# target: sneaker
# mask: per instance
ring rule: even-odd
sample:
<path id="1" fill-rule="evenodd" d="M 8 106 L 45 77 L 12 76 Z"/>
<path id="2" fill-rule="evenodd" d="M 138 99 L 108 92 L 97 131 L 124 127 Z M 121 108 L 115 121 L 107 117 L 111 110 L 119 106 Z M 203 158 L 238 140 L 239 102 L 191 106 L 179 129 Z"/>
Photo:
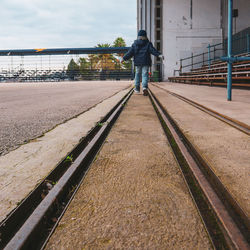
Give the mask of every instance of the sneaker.
<path id="1" fill-rule="evenodd" d="M 148 89 L 146 88 L 143 89 L 143 94 L 144 96 L 148 96 Z"/>
<path id="2" fill-rule="evenodd" d="M 134 93 L 137 94 L 141 93 L 140 92 L 139 90 L 135 89 L 134 88 Z"/>

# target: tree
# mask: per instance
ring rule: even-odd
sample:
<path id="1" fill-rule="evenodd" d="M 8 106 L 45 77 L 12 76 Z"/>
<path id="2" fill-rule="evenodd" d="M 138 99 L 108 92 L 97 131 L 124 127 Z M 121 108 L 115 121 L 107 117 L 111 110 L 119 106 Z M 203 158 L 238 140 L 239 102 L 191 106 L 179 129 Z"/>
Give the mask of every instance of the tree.
<path id="1" fill-rule="evenodd" d="M 113 44 L 113 47 L 125 47 L 126 45 L 125 41 L 122 37 L 118 37 L 118 39 L 117 37 Z M 114 56 L 116 57 L 115 64 L 115 68 L 120 70 L 122 67 L 121 68 L 120 58 L 121 58 L 125 55 L 122 53 L 118 53 Z"/>
<path id="2" fill-rule="evenodd" d="M 127 70 L 131 70 L 132 66 L 132 60 L 130 59 L 128 60 L 123 62 L 122 65 L 123 63 L 123 68 Z"/>
<path id="3" fill-rule="evenodd" d="M 79 72 L 81 76 L 82 79 L 89 79 L 90 76 L 91 78 L 92 73 L 91 75 L 90 69 L 91 65 L 88 59 L 88 58 L 81 57 L 81 59 L 80 57 L 78 61 L 79 67 Z"/>
<path id="4" fill-rule="evenodd" d="M 118 39 L 117 37 L 113 44 L 113 47 L 126 47 L 126 45 L 125 41 L 122 37 L 118 37 Z"/>
<path id="5" fill-rule="evenodd" d="M 130 60 L 126 61 L 121 64 L 119 59 L 125 55 L 123 53 L 119 53 L 117 54 L 91 54 L 86 58 L 83 57 L 79 59 L 77 63 L 72 59 L 68 65 L 67 70 L 67 74 L 71 80 L 74 80 L 77 75 L 82 74 L 80 75 L 85 76 L 88 78 L 93 72 L 91 74 L 91 71 L 102 71 L 104 75 L 106 71 L 115 70 L 130 70 L 132 66 L 132 61 Z M 121 37 L 117 37 L 119 38 L 116 38 L 112 46 L 117 47 L 125 47 L 126 45 L 125 40 Z M 105 43 L 101 44 L 97 44 L 96 48 L 107 48 L 111 47 L 110 43 Z"/>
<path id="6" fill-rule="evenodd" d="M 73 80 L 75 79 L 75 75 L 76 77 L 79 73 L 79 67 L 75 61 L 73 60 L 75 59 L 71 59 L 70 63 L 68 64 L 67 73 L 70 79 Z"/>
<path id="7" fill-rule="evenodd" d="M 90 65 L 90 63 L 86 58 L 82 57 L 83 58 L 79 58 L 79 68 L 80 74 L 81 74 L 85 73 L 88 69 L 89 71 Z"/>
<path id="8" fill-rule="evenodd" d="M 91 62 L 92 67 L 95 69 L 107 70 L 111 70 L 115 68 L 115 59 L 113 55 L 111 54 L 98 54 L 89 56 L 89 59 Z M 104 48 L 111 47 L 111 45 L 107 43 L 103 44 L 97 44 L 96 48 Z"/>
<path id="9" fill-rule="evenodd" d="M 122 37 L 118 37 L 118 39 L 117 37 L 113 44 L 114 47 L 126 47 L 126 43 L 124 39 Z M 125 60 L 122 64 L 122 68 L 121 66 L 122 69 L 130 70 L 132 66 L 132 61 L 131 59 L 126 61 Z M 120 58 L 124 56 L 124 54 L 122 53 L 118 53 L 120 54 L 117 54 Z M 120 70 L 120 63 L 118 66 Z"/>

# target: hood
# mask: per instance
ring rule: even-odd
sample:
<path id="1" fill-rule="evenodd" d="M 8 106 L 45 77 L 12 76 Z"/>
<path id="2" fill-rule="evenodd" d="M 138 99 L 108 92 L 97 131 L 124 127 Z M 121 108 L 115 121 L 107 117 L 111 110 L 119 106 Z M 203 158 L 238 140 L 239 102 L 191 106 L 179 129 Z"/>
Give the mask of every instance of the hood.
<path id="1" fill-rule="evenodd" d="M 147 43 L 148 45 L 149 40 L 144 40 L 138 39 L 134 41 L 135 49 L 135 53 L 139 53 L 138 52 L 140 49 L 141 48 L 145 46 Z"/>
<path id="2" fill-rule="evenodd" d="M 148 42 L 148 40 L 144 40 L 138 39 L 134 41 L 134 43 L 135 45 L 140 47 L 146 45 Z"/>

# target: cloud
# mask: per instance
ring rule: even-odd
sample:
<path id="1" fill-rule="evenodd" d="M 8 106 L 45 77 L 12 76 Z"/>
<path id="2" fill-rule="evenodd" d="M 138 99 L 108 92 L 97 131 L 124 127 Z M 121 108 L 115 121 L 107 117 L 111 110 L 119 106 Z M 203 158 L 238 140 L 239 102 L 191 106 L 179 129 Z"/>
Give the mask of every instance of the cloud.
<path id="1" fill-rule="evenodd" d="M 76 0 L 21 0 L 0 0 L 1 7 L 0 12 L 0 23 L 1 21 L 0 31 L 1 35 L 0 40 L 0 49 L 31 48 L 82 47 L 92 47 L 99 43 L 111 43 L 119 36 L 123 37 L 129 46 L 136 37 L 136 1 L 134 0 Z"/>

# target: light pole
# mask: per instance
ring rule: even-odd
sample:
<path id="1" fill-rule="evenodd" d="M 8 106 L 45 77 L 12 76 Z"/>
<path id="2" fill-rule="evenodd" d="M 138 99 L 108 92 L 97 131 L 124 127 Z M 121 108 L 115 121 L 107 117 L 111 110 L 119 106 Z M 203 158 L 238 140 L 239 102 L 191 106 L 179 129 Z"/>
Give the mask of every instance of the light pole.
<path id="1" fill-rule="evenodd" d="M 232 63 L 230 59 L 231 59 L 232 53 L 232 10 L 233 0 L 228 0 L 228 43 L 227 56 L 229 60 L 227 62 L 228 69 L 227 86 L 227 100 L 230 101 L 231 101 L 232 91 Z"/>

